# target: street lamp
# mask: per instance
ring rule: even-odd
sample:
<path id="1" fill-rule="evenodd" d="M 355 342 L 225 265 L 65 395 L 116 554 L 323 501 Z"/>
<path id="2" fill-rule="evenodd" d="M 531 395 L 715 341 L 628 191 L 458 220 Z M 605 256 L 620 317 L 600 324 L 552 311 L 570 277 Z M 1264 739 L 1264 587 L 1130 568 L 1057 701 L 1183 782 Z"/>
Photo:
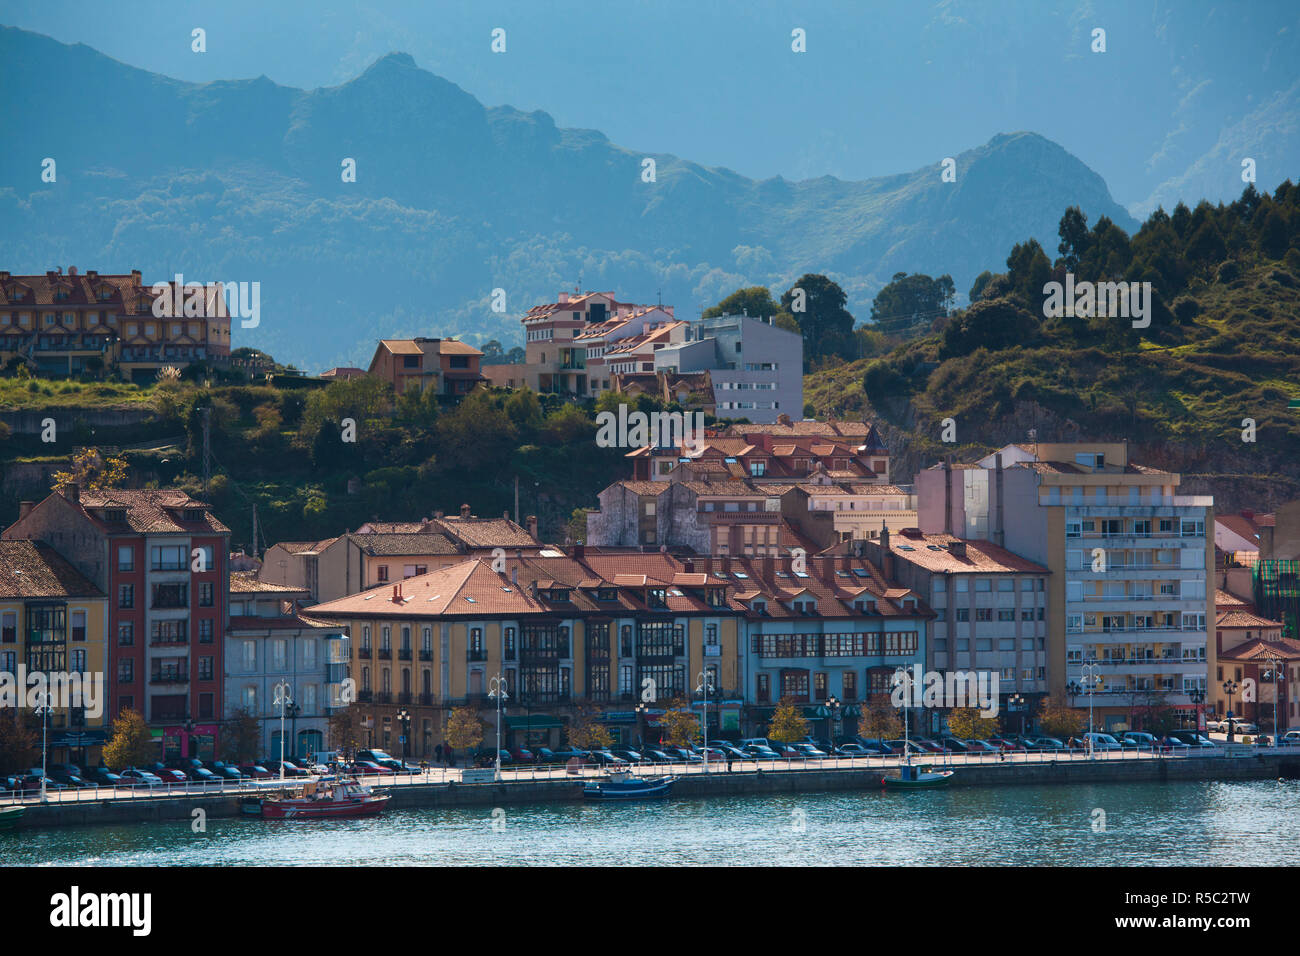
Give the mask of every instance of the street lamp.
<path id="1" fill-rule="evenodd" d="M 1280 670 L 1279 666 L 1282 662 L 1281 658 L 1271 651 L 1265 657 L 1270 669 L 1261 676 L 1265 679 L 1272 679 L 1274 683 L 1273 704 L 1272 746 L 1276 747 L 1278 743 L 1278 719 L 1277 712 L 1279 691 L 1278 682 L 1280 675 Z"/>
<path id="2" fill-rule="evenodd" d="M 1094 704 L 1093 700 L 1097 683 L 1099 679 L 1097 672 L 1099 667 L 1099 662 L 1091 658 L 1081 666 L 1080 678 L 1083 682 L 1082 686 L 1076 682 L 1071 682 L 1069 688 L 1073 696 L 1077 696 L 1081 691 L 1087 694 L 1089 703 L 1089 729 L 1087 738 L 1087 748 L 1090 759 L 1094 751 L 1094 739 L 1092 735 L 1094 731 Z"/>
<path id="3" fill-rule="evenodd" d="M 1232 711 L 1232 698 L 1240 686 L 1235 680 L 1230 679 L 1223 682 L 1222 687 L 1228 698 L 1225 718 L 1228 727 L 1227 734 L 1227 742 L 1234 742 L 1234 725 L 1232 721 L 1233 716 Z"/>
<path id="4" fill-rule="evenodd" d="M 1206 697 L 1205 691 L 1199 687 L 1194 687 L 1188 693 L 1189 699 L 1195 708 L 1194 719 L 1195 724 L 1194 729 L 1199 735 L 1201 721 L 1200 718 L 1200 709 Z"/>
<path id="5" fill-rule="evenodd" d="M 403 748 L 403 764 L 405 765 L 409 757 L 409 743 L 410 713 L 404 708 L 399 711 L 396 717 L 402 728 Z"/>
<path id="6" fill-rule="evenodd" d="M 499 674 L 489 680 L 489 697 L 495 700 L 496 706 L 496 741 L 495 764 L 495 779 L 500 780 L 501 762 L 500 758 L 501 746 L 501 724 L 502 702 L 509 697 L 505 679 Z"/>
<path id="7" fill-rule="evenodd" d="M 697 678 L 700 683 L 696 689 L 696 693 L 702 693 L 704 697 L 703 732 L 703 740 L 704 746 L 702 771 L 706 774 L 708 773 L 708 731 L 709 695 L 712 689 L 712 673 L 707 669 L 699 673 Z"/>
<path id="8" fill-rule="evenodd" d="M 43 803 L 47 802 L 46 780 L 47 762 L 47 740 L 48 718 L 50 707 L 50 693 L 47 689 L 40 696 L 41 704 L 35 709 L 42 715 L 42 769 L 40 789 L 40 801 Z"/>
<path id="9" fill-rule="evenodd" d="M 826 700 L 826 705 L 830 711 L 829 724 L 830 724 L 829 743 L 834 747 L 836 734 L 835 727 L 839 720 L 839 711 L 841 704 L 838 698 L 832 695 Z"/>
<path id="10" fill-rule="evenodd" d="M 639 747 L 645 747 L 645 740 L 643 727 L 649 708 L 645 702 L 638 702 L 634 709 L 636 715 L 638 742 Z"/>
<path id="11" fill-rule="evenodd" d="M 285 757 L 285 718 L 288 707 L 293 704 L 290 685 L 282 680 L 274 686 L 274 697 L 273 704 L 280 708 L 280 762 L 279 769 L 280 779 L 282 783 L 285 779 L 284 761 Z"/>

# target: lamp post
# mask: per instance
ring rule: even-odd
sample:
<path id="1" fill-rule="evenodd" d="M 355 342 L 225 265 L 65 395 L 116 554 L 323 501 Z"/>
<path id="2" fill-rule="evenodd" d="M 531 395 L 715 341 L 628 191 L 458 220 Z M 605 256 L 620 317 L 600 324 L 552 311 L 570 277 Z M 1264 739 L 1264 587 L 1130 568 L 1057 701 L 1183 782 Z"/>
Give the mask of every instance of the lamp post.
<path id="1" fill-rule="evenodd" d="M 501 744 L 501 718 L 503 701 L 509 697 L 506 687 L 506 680 L 499 674 L 489 680 L 489 697 L 495 700 L 496 706 L 496 736 L 495 769 L 494 779 L 500 780 L 501 762 L 500 758 Z"/>
<path id="2" fill-rule="evenodd" d="M 46 778 L 47 764 L 47 741 L 48 719 L 50 707 L 50 693 L 47 689 L 40 696 L 41 704 L 36 708 L 42 717 L 42 769 L 40 789 L 40 799 L 41 803 L 47 802 Z"/>
<path id="3" fill-rule="evenodd" d="M 1019 710 L 1021 713 L 1021 737 L 1025 732 L 1025 720 L 1024 711 L 1025 699 L 1022 694 L 1016 693 L 1011 696 L 1008 701 L 1008 707 L 1013 711 Z"/>
<path id="4" fill-rule="evenodd" d="M 826 706 L 830 709 L 830 719 L 829 717 L 830 731 L 828 737 L 833 749 L 835 742 L 835 725 L 839 719 L 839 711 L 841 703 L 837 697 L 831 695 L 826 702 Z"/>
<path id="5" fill-rule="evenodd" d="M 288 707 L 293 704 L 290 685 L 284 681 L 280 681 L 274 687 L 274 704 L 280 708 L 280 759 L 279 772 L 281 783 L 285 780 L 284 760 L 285 756 L 285 718 Z"/>
<path id="6" fill-rule="evenodd" d="M 702 771 L 708 774 L 708 728 L 709 696 L 712 689 L 712 674 L 706 669 L 698 674 L 699 685 L 696 689 L 696 693 L 703 693 L 704 699 L 703 730 L 703 739 L 704 747 Z"/>
<path id="7" fill-rule="evenodd" d="M 405 765 L 409 757 L 410 733 L 409 735 L 410 721 L 410 713 L 404 708 L 399 711 L 396 717 L 402 729 L 403 747 L 403 765 Z"/>
<path id="8" fill-rule="evenodd" d="M 1272 747 L 1276 747 L 1278 743 L 1278 701 L 1279 691 L 1278 682 L 1280 674 L 1279 666 L 1282 662 L 1281 658 L 1274 653 L 1270 651 L 1265 658 L 1269 665 L 1269 669 L 1261 676 L 1265 679 L 1272 679 L 1274 683 L 1273 706 Z"/>
<path id="9" fill-rule="evenodd" d="M 1235 680 L 1230 679 L 1223 682 L 1222 686 L 1224 691 L 1227 696 L 1227 706 L 1225 715 L 1225 719 L 1228 728 L 1227 733 L 1227 742 L 1234 742 L 1234 725 L 1232 721 L 1233 716 L 1232 709 L 1232 698 L 1240 686 Z"/>
<path id="10" fill-rule="evenodd" d="M 1094 739 L 1092 735 L 1094 731 L 1094 708 L 1093 699 L 1098 678 L 1097 671 L 1100 663 L 1091 658 L 1082 665 L 1080 675 L 1083 685 L 1072 681 L 1069 686 L 1073 696 L 1077 696 L 1080 691 L 1087 694 L 1089 705 L 1089 729 L 1087 738 L 1087 748 L 1090 759 L 1094 751 Z"/>
<path id="11" fill-rule="evenodd" d="M 1193 687 L 1189 692 L 1188 696 L 1195 709 L 1194 712 L 1194 729 L 1199 735 L 1201 721 L 1200 718 L 1201 707 L 1206 697 L 1204 690 L 1198 687 Z"/>
<path id="12" fill-rule="evenodd" d="M 636 716 L 638 743 L 640 747 L 645 747 L 645 740 L 643 726 L 649 708 L 645 702 L 638 702 L 634 709 Z"/>

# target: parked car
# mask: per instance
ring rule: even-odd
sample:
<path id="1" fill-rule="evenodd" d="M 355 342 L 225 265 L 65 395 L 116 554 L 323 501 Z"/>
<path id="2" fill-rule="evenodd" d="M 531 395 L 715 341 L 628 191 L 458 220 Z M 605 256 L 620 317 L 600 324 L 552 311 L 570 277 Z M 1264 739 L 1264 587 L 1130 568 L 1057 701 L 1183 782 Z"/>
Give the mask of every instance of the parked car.
<path id="1" fill-rule="evenodd" d="M 84 778 L 85 774 L 82 769 L 77 765 L 69 763 L 51 763 L 47 765 L 46 771 L 46 775 L 53 779 L 58 779 L 63 775 L 70 775 Z"/>
<path id="2" fill-rule="evenodd" d="M 1235 717 L 1218 720 L 1207 720 L 1207 731 L 1227 733 L 1231 731 L 1234 735 L 1250 734 L 1257 734 L 1259 730 L 1258 726 L 1252 722 Z"/>
<path id="3" fill-rule="evenodd" d="M 557 761 L 555 752 L 546 747 L 536 747 L 531 749 L 538 763 L 553 764 L 560 761 Z"/>
<path id="4" fill-rule="evenodd" d="M 1015 739 L 1008 737 L 992 737 L 988 739 L 988 743 L 1005 752 L 1022 752 L 1027 749 L 1022 743 Z"/>
<path id="5" fill-rule="evenodd" d="M 762 761 L 774 761 L 780 758 L 778 753 L 767 745 L 749 744 L 742 749 L 750 759 Z"/>
<path id="6" fill-rule="evenodd" d="M 81 776 L 80 772 L 71 772 L 65 768 L 73 765 L 52 765 L 49 769 L 47 774 L 49 778 L 72 788 L 80 788 L 94 786 L 90 781 Z"/>
<path id="7" fill-rule="evenodd" d="M 852 758 L 869 758 L 873 756 L 878 756 L 879 752 L 867 748 L 861 744 L 855 743 L 845 743 L 839 747 L 839 752 L 841 756 Z"/>
<path id="8" fill-rule="evenodd" d="M 1189 730 L 1177 730 L 1171 732 L 1169 736 L 1175 737 L 1192 747 L 1203 748 L 1213 748 L 1217 746 L 1216 743 L 1198 732 Z"/>
<path id="9" fill-rule="evenodd" d="M 716 763 L 725 762 L 726 756 L 724 752 L 711 744 L 707 749 L 707 759 L 711 762 Z M 692 752 L 699 756 L 703 760 L 706 755 L 706 751 L 704 747 L 698 745 L 691 748 Z"/>
<path id="10" fill-rule="evenodd" d="M 309 776 L 310 772 L 307 768 L 300 766 L 289 760 L 283 761 L 283 765 L 279 760 L 263 762 L 263 766 L 272 773 L 272 775 L 278 777 L 280 773 L 281 766 L 283 766 L 284 774 L 285 778 L 294 777 L 302 777 Z"/>
<path id="11" fill-rule="evenodd" d="M 1160 746 L 1170 750 L 1184 750 L 1189 749 L 1189 745 L 1184 741 L 1169 734 L 1160 740 Z"/>
<path id="12" fill-rule="evenodd" d="M 1143 732 L 1127 732 L 1121 739 L 1120 743 L 1130 742 L 1133 747 L 1139 750 L 1153 750 L 1160 746 L 1160 742 L 1156 737 L 1149 733 Z"/>
<path id="13" fill-rule="evenodd" d="M 518 747 L 511 750 L 512 758 L 516 763 L 527 764 L 537 763 L 537 756 L 529 749 L 522 747 Z"/>
<path id="14" fill-rule="evenodd" d="M 625 767 L 630 766 L 629 762 L 625 759 L 618 756 L 608 750 L 601 749 L 591 750 L 589 757 L 592 763 L 602 766 Z"/>
<path id="15" fill-rule="evenodd" d="M 220 783 L 223 779 L 222 777 L 205 767 L 200 766 L 198 767 L 192 767 L 185 771 L 190 781 L 207 784 Z"/>
<path id="16" fill-rule="evenodd" d="M 24 792 L 39 792 L 41 788 L 42 775 L 38 774 L 31 774 L 21 777 L 17 789 Z M 68 789 L 67 785 L 61 783 L 46 776 L 44 778 L 46 792 Z"/>
<path id="17" fill-rule="evenodd" d="M 167 767 L 161 762 L 154 762 L 148 769 L 167 784 L 180 783 L 185 783 L 188 779 L 183 771 Z"/>
<path id="18" fill-rule="evenodd" d="M 363 761 L 357 760 L 347 767 L 347 772 L 354 775 L 379 775 L 387 773 L 387 769 L 372 761 Z"/>
<path id="19" fill-rule="evenodd" d="M 940 739 L 939 741 L 946 750 L 953 753 L 964 753 L 969 752 L 971 748 L 963 741 L 954 737 L 948 736 Z"/>
<path id="20" fill-rule="evenodd" d="M 748 738 L 740 740 L 740 748 L 743 750 L 750 746 L 759 746 L 766 747 L 770 749 L 771 745 L 767 738 Z"/>
<path id="21" fill-rule="evenodd" d="M 1106 733 L 1095 732 L 1083 734 L 1083 740 L 1086 746 L 1089 741 L 1094 751 L 1121 751 L 1122 747 L 1118 740 L 1113 736 Z"/>
<path id="22" fill-rule="evenodd" d="M 163 786 L 163 780 L 155 774 L 149 771 L 135 768 L 127 768 L 122 771 L 121 776 L 124 780 L 136 780 L 141 782 L 141 785 L 149 787 L 158 787 Z"/>
<path id="23" fill-rule="evenodd" d="M 566 763 L 571 759 L 576 758 L 583 761 L 587 760 L 587 751 L 569 746 L 565 746 L 559 748 L 553 752 L 557 762 Z"/>
<path id="24" fill-rule="evenodd" d="M 480 748 L 473 753 L 472 761 L 475 766 L 481 768 L 495 768 L 498 758 L 502 767 L 508 766 L 514 763 L 514 759 L 510 751 L 503 748 L 499 751 L 492 748 Z"/>
<path id="25" fill-rule="evenodd" d="M 646 761 L 642 754 L 638 751 L 625 747 L 610 748 L 611 753 L 631 764 L 639 764 Z"/>
<path id="26" fill-rule="evenodd" d="M 829 757 L 828 753 L 808 743 L 796 743 L 795 748 L 803 753 L 806 759 L 823 759 Z"/>
<path id="27" fill-rule="evenodd" d="M 702 763 L 702 758 L 697 754 L 690 750 L 684 748 L 668 746 L 661 748 L 668 755 L 678 761 L 689 763 Z"/>
<path id="28" fill-rule="evenodd" d="M 734 761 L 743 761 L 753 759 L 742 750 L 730 743 L 719 743 L 716 748 L 723 753 L 724 759 L 729 758 Z"/>
<path id="29" fill-rule="evenodd" d="M 640 751 L 644 759 L 652 763 L 659 764 L 668 764 L 676 762 L 669 754 L 662 750 L 657 748 L 645 748 Z"/>

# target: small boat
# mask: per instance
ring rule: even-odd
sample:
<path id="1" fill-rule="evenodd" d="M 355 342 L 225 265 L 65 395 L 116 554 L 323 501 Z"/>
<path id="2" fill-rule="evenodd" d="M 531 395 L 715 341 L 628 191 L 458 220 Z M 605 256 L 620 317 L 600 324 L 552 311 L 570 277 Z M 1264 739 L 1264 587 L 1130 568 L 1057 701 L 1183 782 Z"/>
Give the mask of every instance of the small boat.
<path id="1" fill-rule="evenodd" d="M 387 794 L 379 793 L 349 777 L 337 780 L 310 781 L 304 784 L 301 796 L 271 796 L 260 800 L 260 814 L 263 819 L 304 819 L 349 818 L 375 816 L 382 812 L 390 798 Z"/>
<path id="2" fill-rule="evenodd" d="M 677 777 L 649 778 L 640 778 L 628 773 L 616 773 L 610 773 L 608 780 L 591 782 L 583 790 L 584 798 L 598 800 L 647 800 L 667 798 Z"/>
<path id="3" fill-rule="evenodd" d="M 919 789 L 928 789 L 946 786 L 953 775 L 953 771 L 949 770 L 934 772 L 925 770 L 921 767 L 906 763 L 899 767 L 899 776 L 883 776 L 881 782 L 886 789 L 900 789 L 904 790 Z"/>
<path id="4" fill-rule="evenodd" d="M 12 806 L 0 808 L 0 830 L 4 830 L 13 829 L 25 812 L 25 808 L 21 806 Z"/>

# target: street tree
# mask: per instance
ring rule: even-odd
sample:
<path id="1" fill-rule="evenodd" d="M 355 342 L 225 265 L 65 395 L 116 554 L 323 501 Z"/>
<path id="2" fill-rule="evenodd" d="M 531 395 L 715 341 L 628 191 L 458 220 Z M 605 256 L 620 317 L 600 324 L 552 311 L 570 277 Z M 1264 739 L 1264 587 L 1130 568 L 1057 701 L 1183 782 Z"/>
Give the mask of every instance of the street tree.
<path id="1" fill-rule="evenodd" d="M 810 734 L 810 722 L 803 716 L 800 708 L 789 698 L 782 698 L 775 709 L 769 725 L 768 737 L 779 742 L 788 743 L 801 740 Z"/>
<path id="2" fill-rule="evenodd" d="M 155 761 L 157 748 L 149 728 L 142 715 L 133 709 L 124 708 L 112 723 L 111 739 L 103 748 L 102 757 L 105 766 L 115 771 L 135 766 L 145 766 Z"/>

